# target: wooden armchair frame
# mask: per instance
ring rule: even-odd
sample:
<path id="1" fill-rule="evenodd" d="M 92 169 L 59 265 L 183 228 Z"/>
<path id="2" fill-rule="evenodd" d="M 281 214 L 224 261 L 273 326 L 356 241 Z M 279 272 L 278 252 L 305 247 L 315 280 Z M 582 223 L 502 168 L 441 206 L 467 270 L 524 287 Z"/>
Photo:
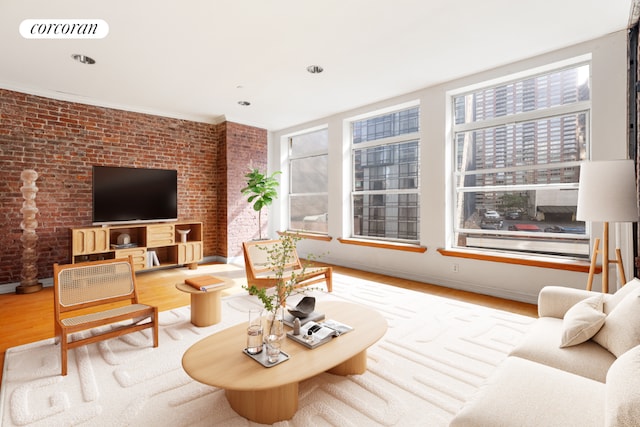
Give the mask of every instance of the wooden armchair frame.
<path id="1" fill-rule="evenodd" d="M 275 287 L 277 283 L 277 279 L 273 270 L 269 265 L 268 258 L 268 247 L 280 243 L 280 240 L 262 240 L 243 242 L 243 248 L 248 287 L 255 286 L 258 288 L 266 288 Z M 296 251 L 294 250 L 291 256 L 290 262 L 285 265 L 285 271 L 282 278 L 285 282 L 291 279 L 292 275 L 295 274 L 298 280 L 296 287 L 302 287 L 321 282 L 326 282 L 327 291 L 332 292 L 332 267 L 303 267 Z"/>
<path id="2" fill-rule="evenodd" d="M 53 264 L 54 294 L 55 334 L 60 339 L 62 376 L 67 375 L 67 350 L 77 347 L 153 327 L 153 347 L 158 347 L 158 307 L 139 304 L 132 257 L 64 265 Z M 69 342 L 70 334 L 90 329 L 94 329 L 86 338 L 75 337 Z M 106 325 L 111 326 L 100 333 L 95 328 Z"/>

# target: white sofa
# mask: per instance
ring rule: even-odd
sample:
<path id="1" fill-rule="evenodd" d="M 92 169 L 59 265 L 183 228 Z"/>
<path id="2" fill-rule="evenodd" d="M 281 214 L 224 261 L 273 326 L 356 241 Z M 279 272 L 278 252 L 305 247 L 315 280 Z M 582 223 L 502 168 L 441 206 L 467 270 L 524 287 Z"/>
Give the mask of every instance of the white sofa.
<path id="1" fill-rule="evenodd" d="M 640 426 L 640 280 L 633 279 L 613 295 L 554 286 L 543 287 L 538 299 L 539 317 L 523 340 L 463 407 L 450 423 L 450 427 L 495 427 L 594 426 L 605 427 Z"/>

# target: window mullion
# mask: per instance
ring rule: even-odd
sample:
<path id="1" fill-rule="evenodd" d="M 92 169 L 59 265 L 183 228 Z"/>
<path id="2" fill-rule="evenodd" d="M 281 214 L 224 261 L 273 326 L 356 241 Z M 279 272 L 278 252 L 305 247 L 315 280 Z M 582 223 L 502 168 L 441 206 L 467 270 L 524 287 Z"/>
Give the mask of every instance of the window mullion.
<path id="1" fill-rule="evenodd" d="M 571 114 L 575 114 L 589 111 L 591 106 L 591 101 L 582 101 L 574 104 L 570 104 L 553 107 L 505 116 L 474 122 L 455 124 L 453 128 L 455 133 L 466 132 L 474 130 L 480 130 L 494 127 L 524 123 L 559 116 Z"/>
<path id="2" fill-rule="evenodd" d="M 364 142 L 357 143 L 352 146 L 352 150 L 357 150 L 374 147 L 381 146 L 390 145 L 394 145 L 399 143 L 406 142 L 419 139 L 419 133 L 412 133 L 410 134 L 403 134 L 387 138 Z"/>
<path id="3" fill-rule="evenodd" d="M 522 171 L 546 169 L 550 169 L 578 167 L 582 161 L 573 161 L 571 162 L 550 163 L 527 166 L 516 166 L 500 168 L 491 168 L 469 171 L 456 171 L 455 174 L 457 177 L 462 176 L 468 176 L 492 174 L 501 172 L 505 173 Z"/>
<path id="4" fill-rule="evenodd" d="M 561 183 L 557 184 L 541 184 L 519 185 L 500 185 L 494 186 L 472 187 L 456 187 L 456 191 L 461 192 L 498 192 L 540 190 L 576 190 L 580 187 L 578 183 Z"/>

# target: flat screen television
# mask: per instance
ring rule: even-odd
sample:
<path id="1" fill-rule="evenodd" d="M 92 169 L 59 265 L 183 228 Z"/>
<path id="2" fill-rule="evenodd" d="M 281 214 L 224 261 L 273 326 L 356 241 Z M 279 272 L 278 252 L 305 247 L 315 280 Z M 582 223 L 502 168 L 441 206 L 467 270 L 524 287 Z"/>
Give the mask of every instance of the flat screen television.
<path id="1" fill-rule="evenodd" d="M 131 222 L 176 221 L 178 216 L 177 195 L 177 170 L 172 170 L 101 166 L 93 166 L 93 183 L 92 187 L 93 205 L 93 224 L 98 225 Z"/>

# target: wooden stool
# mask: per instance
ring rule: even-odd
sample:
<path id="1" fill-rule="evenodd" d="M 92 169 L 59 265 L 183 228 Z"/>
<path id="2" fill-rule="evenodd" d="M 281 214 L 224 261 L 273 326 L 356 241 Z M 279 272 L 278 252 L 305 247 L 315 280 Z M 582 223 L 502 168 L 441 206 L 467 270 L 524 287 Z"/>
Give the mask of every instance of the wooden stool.
<path id="1" fill-rule="evenodd" d="M 179 283 L 175 285 L 177 289 L 190 294 L 191 304 L 191 323 L 196 326 L 201 327 L 213 325 L 220 322 L 221 318 L 221 291 L 232 287 L 233 283 L 229 279 L 217 278 L 224 281 L 224 285 L 206 291 L 202 291 L 184 283 Z"/>

